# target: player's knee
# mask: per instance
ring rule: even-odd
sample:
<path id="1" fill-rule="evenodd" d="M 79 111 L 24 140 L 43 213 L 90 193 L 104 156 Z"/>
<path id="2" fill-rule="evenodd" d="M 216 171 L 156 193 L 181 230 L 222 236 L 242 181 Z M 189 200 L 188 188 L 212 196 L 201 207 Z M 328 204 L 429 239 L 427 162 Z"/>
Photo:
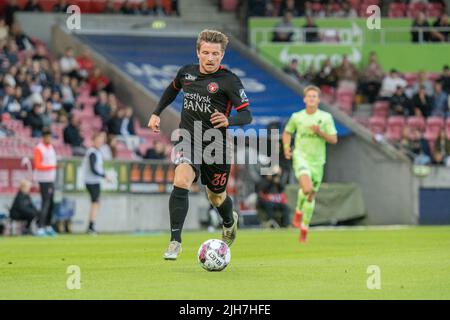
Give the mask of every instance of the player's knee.
<path id="1" fill-rule="evenodd" d="M 311 195 L 313 191 L 311 186 L 304 186 L 303 185 L 302 190 L 306 197 L 310 198 Z"/>
<path id="2" fill-rule="evenodd" d="M 208 198 L 211 205 L 215 207 L 219 207 L 223 202 L 225 199 L 226 195 L 224 193 L 222 194 L 215 195 L 211 194 L 208 194 Z"/>

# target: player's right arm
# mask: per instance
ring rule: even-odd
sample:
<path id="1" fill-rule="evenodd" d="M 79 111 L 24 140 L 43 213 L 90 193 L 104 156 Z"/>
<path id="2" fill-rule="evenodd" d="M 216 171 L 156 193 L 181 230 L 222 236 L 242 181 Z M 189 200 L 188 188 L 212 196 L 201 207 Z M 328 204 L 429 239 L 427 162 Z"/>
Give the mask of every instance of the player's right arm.
<path id="1" fill-rule="evenodd" d="M 291 144 L 292 134 L 295 133 L 296 129 L 294 115 L 292 115 L 285 127 L 282 137 L 282 141 L 283 145 L 284 155 L 286 159 L 290 160 L 292 156 Z"/>
<path id="2" fill-rule="evenodd" d="M 168 86 L 164 92 L 160 99 L 157 107 L 151 116 L 148 123 L 148 127 L 152 129 L 154 133 L 160 131 L 160 115 L 165 108 L 173 102 L 181 89 L 182 84 L 181 83 L 181 77 L 182 71 L 181 73 L 182 67 L 178 72 L 175 78 Z"/>

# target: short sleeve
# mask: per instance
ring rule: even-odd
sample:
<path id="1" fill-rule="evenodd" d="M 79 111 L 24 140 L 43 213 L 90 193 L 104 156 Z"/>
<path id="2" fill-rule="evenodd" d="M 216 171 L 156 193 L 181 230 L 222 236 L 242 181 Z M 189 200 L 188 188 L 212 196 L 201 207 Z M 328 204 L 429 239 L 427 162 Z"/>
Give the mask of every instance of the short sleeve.
<path id="1" fill-rule="evenodd" d="M 240 110 L 249 106 L 249 101 L 246 95 L 244 87 L 241 81 L 237 76 L 233 76 L 227 89 L 227 94 L 235 110 Z"/>
<path id="2" fill-rule="evenodd" d="M 325 125 L 325 133 L 331 135 L 336 135 L 337 133 L 337 132 L 333 118 L 331 115 L 328 115 Z"/>
<path id="3" fill-rule="evenodd" d="M 286 132 L 291 134 L 295 133 L 296 129 L 295 116 L 295 114 L 293 114 L 288 121 L 285 126 L 285 130 Z"/>

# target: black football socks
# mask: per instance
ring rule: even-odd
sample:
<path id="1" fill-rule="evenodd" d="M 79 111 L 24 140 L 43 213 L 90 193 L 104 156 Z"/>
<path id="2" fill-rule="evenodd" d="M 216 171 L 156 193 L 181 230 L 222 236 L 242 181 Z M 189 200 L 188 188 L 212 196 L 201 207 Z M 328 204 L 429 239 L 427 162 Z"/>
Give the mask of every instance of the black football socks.
<path id="1" fill-rule="evenodd" d="M 233 214 L 233 203 L 232 199 L 228 196 L 227 195 L 224 201 L 220 206 L 216 208 L 219 214 L 222 218 L 224 227 L 229 228 L 233 225 L 234 221 Z"/>
<path id="2" fill-rule="evenodd" d="M 169 204 L 170 219 L 171 231 L 171 241 L 176 241 L 181 242 L 181 234 L 183 226 L 188 210 L 189 205 L 189 201 L 188 196 L 189 190 L 181 188 L 174 186 L 170 197 Z"/>

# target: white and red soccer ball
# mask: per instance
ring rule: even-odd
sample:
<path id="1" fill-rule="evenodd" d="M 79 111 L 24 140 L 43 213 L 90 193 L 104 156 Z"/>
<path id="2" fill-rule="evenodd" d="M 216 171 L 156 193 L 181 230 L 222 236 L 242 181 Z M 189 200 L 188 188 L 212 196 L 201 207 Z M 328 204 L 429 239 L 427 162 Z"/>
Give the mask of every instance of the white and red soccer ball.
<path id="1" fill-rule="evenodd" d="M 200 248 L 199 248 L 197 257 L 200 264 L 205 270 L 210 271 L 222 271 L 230 263 L 231 257 L 231 252 L 229 248 L 226 243 L 220 240 L 216 239 L 209 239 L 201 244 Z"/>

